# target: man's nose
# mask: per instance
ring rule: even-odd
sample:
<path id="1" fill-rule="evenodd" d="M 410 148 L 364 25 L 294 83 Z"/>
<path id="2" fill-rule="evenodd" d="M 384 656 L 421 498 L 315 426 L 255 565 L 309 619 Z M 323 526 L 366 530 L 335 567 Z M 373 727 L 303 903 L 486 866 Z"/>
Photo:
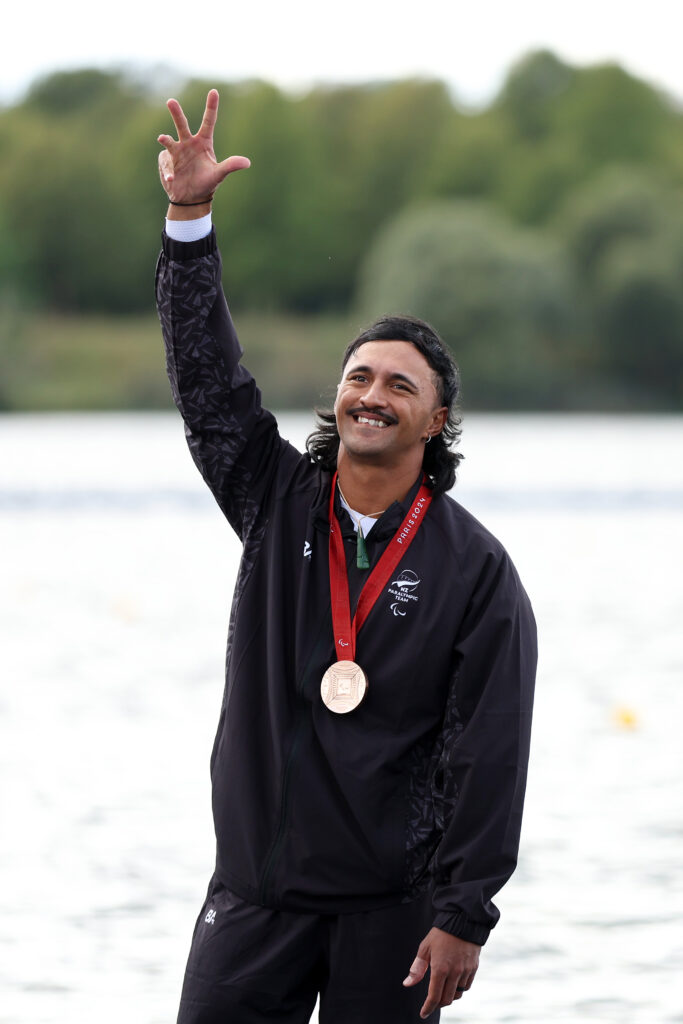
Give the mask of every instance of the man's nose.
<path id="1" fill-rule="evenodd" d="M 386 391 L 382 383 L 376 379 L 369 383 L 367 388 L 359 400 L 365 407 L 377 407 L 386 405 Z"/>

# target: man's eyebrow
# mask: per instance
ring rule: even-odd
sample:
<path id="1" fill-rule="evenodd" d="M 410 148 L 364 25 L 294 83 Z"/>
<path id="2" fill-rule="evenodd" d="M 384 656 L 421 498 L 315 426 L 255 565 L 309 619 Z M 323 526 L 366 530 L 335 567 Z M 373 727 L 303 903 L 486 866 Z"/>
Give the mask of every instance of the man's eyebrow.
<path id="1" fill-rule="evenodd" d="M 389 377 L 393 380 L 399 380 L 404 382 L 418 391 L 420 386 L 408 376 L 398 371 L 394 371 L 389 374 Z M 352 366 L 346 370 L 346 375 L 359 372 L 372 373 L 374 372 L 372 367 L 367 365 Z"/>

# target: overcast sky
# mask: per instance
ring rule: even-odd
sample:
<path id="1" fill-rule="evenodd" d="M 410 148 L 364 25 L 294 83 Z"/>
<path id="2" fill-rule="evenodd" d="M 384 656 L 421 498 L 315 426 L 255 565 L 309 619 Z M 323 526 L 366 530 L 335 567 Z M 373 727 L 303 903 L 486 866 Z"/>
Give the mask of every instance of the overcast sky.
<path id="1" fill-rule="evenodd" d="M 131 65 L 137 69 L 165 66 L 219 80 L 260 77 L 286 87 L 305 87 L 317 81 L 360 81 L 422 75 L 446 79 L 458 99 L 469 105 L 483 104 L 495 93 L 511 63 L 533 48 L 546 47 L 578 65 L 614 60 L 683 101 L 683 61 L 680 42 L 683 5 L 677 0 L 653 0 L 628 7 L 615 0 L 574 0 L 566 5 L 537 0 L 469 0 L 419 0 L 406 5 L 399 0 L 346 0 L 333 4 L 308 0 L 244 0 L 239 4 L 225 0 L 149 2 L 145 0 L 121 0 L 108 4 L 14 0 L 3 18 L 3 56 L 0 65 L 0 101 L 8 103 L 18 98 L 34 78 L 56 69 Z"/>

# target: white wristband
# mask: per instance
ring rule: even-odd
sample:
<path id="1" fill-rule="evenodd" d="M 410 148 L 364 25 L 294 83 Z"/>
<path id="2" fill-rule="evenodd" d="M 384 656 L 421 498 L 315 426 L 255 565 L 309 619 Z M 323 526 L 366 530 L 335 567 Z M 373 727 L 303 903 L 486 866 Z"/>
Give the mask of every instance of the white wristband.
<path id="1" fill-rule="evenodd" d="M 200 239 L 206 236 L 211 232 L 212 226 L 212 220 L 211 213 L 209 213 L 200 218 L 191 220 L 170 220 L 166 217 L 166 233 L 168 237 L 174 240 L 182 242 L 192 242 Z"/>

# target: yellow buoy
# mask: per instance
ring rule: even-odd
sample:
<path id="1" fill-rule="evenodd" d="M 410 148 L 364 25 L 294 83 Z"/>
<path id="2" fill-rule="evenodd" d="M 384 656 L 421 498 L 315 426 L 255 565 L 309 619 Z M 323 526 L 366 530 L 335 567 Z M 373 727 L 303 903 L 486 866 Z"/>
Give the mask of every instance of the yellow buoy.
<path id="1" fill-rule="evenodd" d="M 631 707 L 621 705 L 614 708 L 612 716 L 614 723 L 619 727 L 623 729 L 632 730 L 637 728 L 639 724 L 637 712 Z"/>

